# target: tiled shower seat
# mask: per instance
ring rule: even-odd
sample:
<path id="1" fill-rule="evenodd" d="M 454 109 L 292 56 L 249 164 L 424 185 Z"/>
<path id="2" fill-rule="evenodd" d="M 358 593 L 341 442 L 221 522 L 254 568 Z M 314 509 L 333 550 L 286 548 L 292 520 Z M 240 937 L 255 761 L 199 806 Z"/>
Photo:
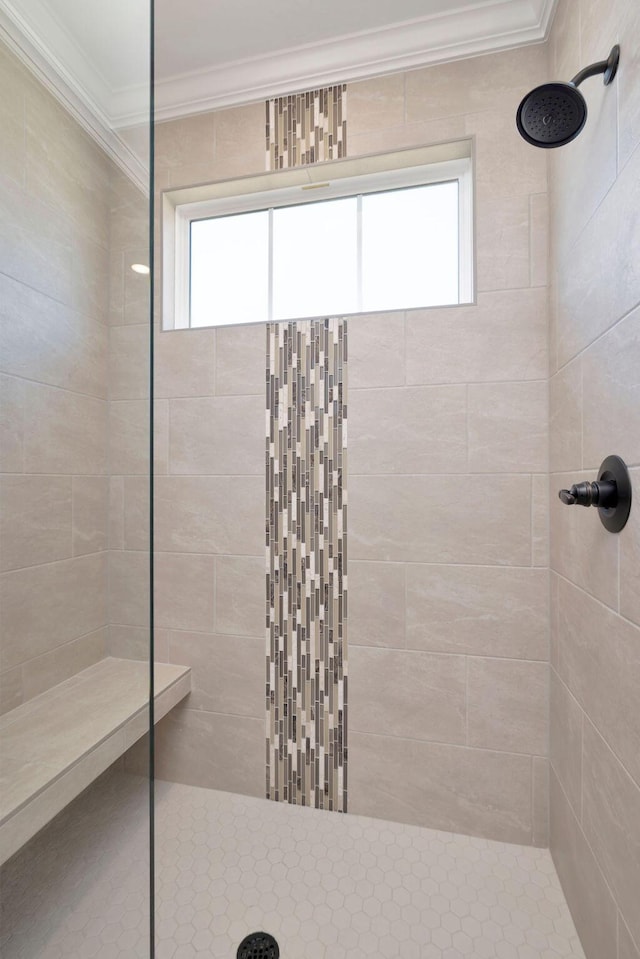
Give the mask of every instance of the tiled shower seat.
<path id="1" fill-rule="evenodd" d="M 4 862 L 146 732 L 148 725 L 149 663 L 107 658 L 0 717 L 0 863 Z M 191 683 L 190 668 L 158 663 L 155 667 L 154 701 L 156 722 L 189 693 Z"/>

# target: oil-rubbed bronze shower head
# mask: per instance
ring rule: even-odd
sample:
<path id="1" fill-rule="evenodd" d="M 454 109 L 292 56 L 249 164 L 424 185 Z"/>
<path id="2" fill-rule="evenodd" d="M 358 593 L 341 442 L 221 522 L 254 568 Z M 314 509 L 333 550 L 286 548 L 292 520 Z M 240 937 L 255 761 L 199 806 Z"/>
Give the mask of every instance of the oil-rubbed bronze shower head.
<path id="1" fill-rule="evenodd" d="M 547 149 L 562 146 L 574 140 L 584 127 L 587 117 L 587 104 L 578 87 L 586 78 L 603 73 L 605 86 L 611 83 L 616 73 L 619 61 L 620 49 L 616 44 L 612 49 L 608 59 L 591 65 L 581 71 L 569 82 L 553 82 L 541 85 L 526 95 L 519 105 L 516 120 L 518 130 L 523 138 L 532 145 Z"/>

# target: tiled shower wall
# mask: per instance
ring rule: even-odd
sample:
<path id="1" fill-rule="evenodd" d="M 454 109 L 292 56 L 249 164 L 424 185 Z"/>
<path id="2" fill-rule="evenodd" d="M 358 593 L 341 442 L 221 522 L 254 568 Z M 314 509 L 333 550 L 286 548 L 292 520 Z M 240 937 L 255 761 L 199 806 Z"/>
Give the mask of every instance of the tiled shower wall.
<path id="1" fill-rule="evenodd" d="M 590 114 L 584 131 L 575 142 L 553 155 L 551 166 L 553 267 L 550 400 L 552 621 L 551 676 L 551 850 L 588 959 L 638 959 L 640 951 L 640 709 L 640 373 L 640 5 L 629 1 L 564 0 L 559 9 L 551 40 L 553 75 L 565 80 L 584 65 L 607 57 L 614 41 L 622 45 L 618 78 L 606 89 L 599 78 L 584 83 Z M 628 525 L 618 536 L 606 532 L 594 514 L 561 506 L 556 490 L 574 481 L 594 478 L 604 457 L 615 452 L 630 465 L 635 502 Z"/>
<path id="2" fill-rule="evenodd" d="M 0 127 L 2 139 L 0 177 L 0 252 L 1 392 L 2 434 L 0 439 L 2 500 L 0 512 L 2 546 L 0 593 L 2 612 L 2 710 L 11 709 L 101 658 L 105 651 L 107 615 L 107 502 L 108 333 L 107 324 L 110 188 L 112 163 L 32 75 L 0 43 Z"/>
<path id="3" fill-rule="evenodd" d="M 348 153 L 352 156 L 473 136 L 477 195 L 477 305 L 349 319 L 350 679 L 350 811 L 523 842 L 546 842 L 548 674 L 546 156 L 524 145 L 515 131 L 513 116 L 523 92 L 547 78 L 546 48 L 541 45 L 349 85 Z M 161 777 L 264 796 L 264 327 L 247 326 L 160 333 L 157 347 L 158 445 L 166 453 L 157 479 L 158 653 L 193 667 L 194 694 L 158 726 L 158 773 Z M 264 171 L 264 103 L 158 125 L 156 155 L 159 190 Z"/>

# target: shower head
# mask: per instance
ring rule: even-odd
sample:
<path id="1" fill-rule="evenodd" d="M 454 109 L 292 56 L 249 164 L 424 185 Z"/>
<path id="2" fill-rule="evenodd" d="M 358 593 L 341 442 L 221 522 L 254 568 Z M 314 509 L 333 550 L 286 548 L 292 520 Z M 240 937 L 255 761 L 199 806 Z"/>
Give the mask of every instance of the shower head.
<path id="1" fill-rule="evenodd" d="M 612 49 L 608 59 L 591 65 L 582 70 L 569 82 L 551 82 L 537 87 L 523 98 L 518 108 L 516 120 L 518 130 L 523 138 L 532 145 L 547 149 L 562 146 L 572 141 L 581 131 L 585 124 L 587 116 L 587 107 L 585 99 L 577 88 L 588 77 L 604 73 L 604 84 L 608 85 L 613 79 L 616 73 L 619 60 L 620 48 L 616 45 Z"/>

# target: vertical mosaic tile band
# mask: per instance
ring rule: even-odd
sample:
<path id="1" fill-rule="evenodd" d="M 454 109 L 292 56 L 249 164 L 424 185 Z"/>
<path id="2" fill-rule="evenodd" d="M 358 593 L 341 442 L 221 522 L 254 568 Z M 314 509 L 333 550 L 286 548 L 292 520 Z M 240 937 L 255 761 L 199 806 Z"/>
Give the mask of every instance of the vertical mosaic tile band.
<path id="1" fill-rule="evenodd" d="M 347 812 L 347 499 L 342 477 L 346 476 L 347 397 L 346 392 L 347 322 L 341 318 L 318 321 L 267 324 L 267 355 L 266 476 L 268 513 L 266 527 L 267 582 L 266 745 L 266 794 L 272 800 Z"/>
<path id="2" fill-rule="evenodd" d="M 266 100 L 266 170 L 277 170 L 346 157 L 347 134 L 346 113 L 347 97 L 345 83 L 302 93 Z"/>

